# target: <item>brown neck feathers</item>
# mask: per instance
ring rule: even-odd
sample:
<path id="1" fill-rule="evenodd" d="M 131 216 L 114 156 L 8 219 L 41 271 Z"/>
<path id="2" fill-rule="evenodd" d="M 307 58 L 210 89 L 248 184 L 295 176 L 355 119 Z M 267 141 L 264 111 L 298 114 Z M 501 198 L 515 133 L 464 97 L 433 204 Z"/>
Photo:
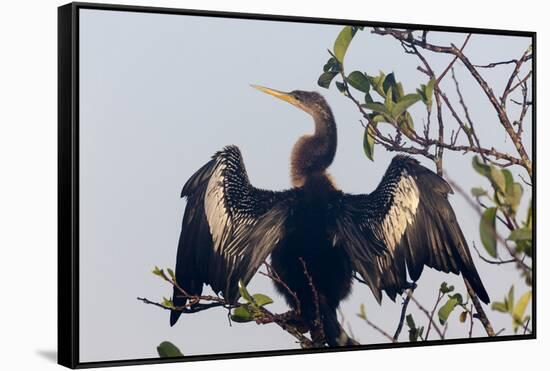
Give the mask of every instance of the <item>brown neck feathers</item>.
<path id="1" fill-rule="evenodd" d="M 298 187 L 302 187 L 309 183 L 307 178 L 318 178 L 323 175 L 334 159 L 337 145 L 337 134 L 335 121 L 329 106 L 325 104 L 321 109 L 312 113 L 315 125 L 315 131 L 313 135 L 307 135 L 300 137 L 294 146 L 291 157 L 291 177 L 293 186 Z"/>

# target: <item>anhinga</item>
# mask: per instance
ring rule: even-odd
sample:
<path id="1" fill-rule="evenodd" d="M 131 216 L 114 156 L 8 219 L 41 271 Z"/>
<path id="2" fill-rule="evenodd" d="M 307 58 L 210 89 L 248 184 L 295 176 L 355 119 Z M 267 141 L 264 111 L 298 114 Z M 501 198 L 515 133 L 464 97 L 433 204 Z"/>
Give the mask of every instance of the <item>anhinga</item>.
<path id="1" fill-rule="evenodd" d="M 201 295 L 204 284 L 209 284 L 216 293 L 221 293 L 231 303 L 239 299 L 238 281 L 248 282 L 271 253 L 271 266 L 300 300 L 302 321 L 312 328 L 318 307 L 327 343 L 332 346 L 349 344 L 351 340 L 345 334 L 338 322 L 336 312 L 339 302 L 349 294 L 354 273 L 360 275 L 380 303 L 383 290 L 393 300 L 412 284 L 407 281 L 407 272 L 412 281 L 418 280 L 425 265 L 440 271 L 463 275 L 483 302 L 488 303 L 489 298 L 472 260 L 467 244 L 447 197 L 453 190 L 441 177 L 421 165 L 414 159 L 401 155 L 395 156 L 377 188 L 370 194 L 350 195 L 336 188 L 326 171 L 334 158 L 337 145 L 337 131 L 332 111 L 323 97 L 316 92 L 294 91 L 287 93 L 259 86 L 252 87 L 281 99 L 303 110 L 314 118 L 315 134 L 302 136 L 293 147 L 291 158 L 291 176 L 293 188 L 279 192 L 257 189 L 250 184 L 239 149 L 235 146 L 228 146 L 218 152 L 186 182 L 180 195 L 187 198 L 177 256 L 176 282 L 190 294 Z M 295 310 L 296 303 L 289 291 L 275 282 L 276 287 Z M 173 303 L 177 306 L 184 306 L 187 300 L 174 288 Z M 170 324 L 175 324 L 181 312 L 171 311 Z M 316 304 L 308 278 L 312 280 L 317 293 Z M 307 268 L 307 278 L 301 261 Z"/>

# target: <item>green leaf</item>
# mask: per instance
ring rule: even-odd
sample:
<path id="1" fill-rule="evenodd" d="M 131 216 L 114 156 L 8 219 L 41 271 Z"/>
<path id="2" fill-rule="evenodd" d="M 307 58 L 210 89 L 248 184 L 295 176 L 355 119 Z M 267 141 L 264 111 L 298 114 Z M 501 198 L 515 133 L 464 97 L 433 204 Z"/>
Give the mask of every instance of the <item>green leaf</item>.
<path id="1" fill-rule="evenodd" d="M 491 207 L 485 210 L 482 215 L 480 222 L 480 233 L 481 241 L 484 247 L 490 256 L 497 258 L 496 243 L 496 228 L 495 228 L 497 208 Z"/>
<path id="2" fill-rule="evenodd" d="M 397 101 L 399 101 L 402 97 L 406 96 L 405 95 L 402 83 L 400 82 L 396 84 L 396 87 L 395 92 L 397 96 Z"/>
<path id="3" fill-rule="evenodd" d="M 515 242 L 516 246 L 516 251 L 525 253 L 527 256 L 532 257 L 532 242 L 533 234 L 529 221 L 523 224 L 526 225 L 530 225 L 513 230 L 507 239 Z"/>
<path id="4" fill-rule="evenodd" d="M 152 272 L 154 274 L 162 278 L 164 278 L 164 275 L 163 270 L 156 266 L 155 266 Z"/>
<path id="5" fill-rule="evenodd" d="M 386 119 L 383 115 L 375 114 L 371 117 L 371 121 L 376 122 L 374 123 L 385 122 L 386 120 Z"/>
<path id="6" fill-rule="evenodd" d="M 415 328 L 413 329 L 409 329 L 409 341 L 412 342 L 417 342 L 419 337 L 423 331 L 423 328 L 419 329 Z"/>
<path id="7" fill-rule="evenodd" d="M 337 60 L 343 65 L 344 58 L 350 43 L 353 37 L 353 32 L 351 26 L 345 26 L 340 32 L 335 41 L 333 49 L 334 54 Z"/>
<path id="8" fill-rule="evenodd" d="M 409 341 L 413 342 L 417 341 L 420 336 L 421 338 L 424 329 L 423 327 L 419 328 L 417 328 L 413 318 L 412 314 L 408 314 L 406 317 L 406 322 L 407 326 L 409 329 Z"/>
<path id="9" fill-rule="evenodd" d="M 522 295 L 516 304 L 513 310 L 513 318 L 516 324 L 522 324 L 523 322 L 523 317 L 525 313 L 525 311 L 530 301 L 531 301 L 532 293 L 530 290 Z"/>
<path id="10" fill-rule="evenodd" d="M 365 103 L 370 103 L 374 102 L 373 98 L 372 97 L 368 91 L 366 94 L 365 92 Z"/>
<path id="11" fill-rule="evenodd" d="M 495 191 L 495 202 L 499 205 L 507 204 L 513 208 L 511 209 L 517 208 L 523 191 L 518 183 L 514 183 L 511 173 L 505 169 L 502 170 L 492 165 L 489 165 L 482 163 L 478 156 L 473 156 L 472 165 L 478 173 L 489 179 Z M 514 184 L 518 184 L 518 186 L 514 186 Z M 512 202 L 514 206 L 512 206 Z"/>
<path id="12" fill-rule="evenodd" d="M 433 94 L 435 86 L 436 79 L 432 77 L 425 87 L 424 93 L 426 101 L 425 104 L 430 108 L 432 107 L 433 101 Z"/>
<path id="13" fill-rule="evenodd" d="M 425 105 L 427 105 L 427 100 L 425 94 L 425 87 L 427 87 L 423 84 L 421 84 L 420 88 L 417 88 L 416 91 L 421 97 L 422 100 Z"/>
<path id="14" fill-rule="evenodd" d="M 513 314 L 514 304 L 514 287 L 513 284 L 509 290 L 507 298 L 505 298 L 505 302 L 507 303 L 508 310 L 510 314 Z"/>
<path id="15" fill-rule="evenodd" d="M 506 195 L 505 199 L 507 204 L 510 205 L 511 210 L 514 215 L 515 215 L 519 206 L 523 193 L 523 189 L 520 183 L 514 183 L 510 185 L 510 186 L 506 191 Z"/>
<path id="16" fill-rule="evenodd" d="M 452 297 L 438 310 L 438 314 L 440 325 L 444 325 L 448 318 L 451 313 L 457 305 L 458 304 L 458 300 L 456 298 Z"/>
<path id="17" fill-rule="evenodd" d="M 506 313 L 508 312 L 508 306 L 503 302 L 493 302 L 491 305 L 491 309 L 499 312 Z"/>
<path id="18" fill-rule="evenodd" d="M 451 292 L 454 291 L 454 285 L 448 286 L 447 282 L 442 282 L 439 289 L 441 293 L 446 294 Z"/>
<path id="19" fill-rule="evenodd" d="M 249 303 L 253 302 L 253 299 L 249 292 L 247 291 L 246 287 L 242 281 L 243 280 L 239 280 L 238 285 L 239 290 L 241 297 Z"/>
<path id="20" fill-rule="evenodd" d="M 501 169 L 501 171 L 505 179 L 505 189 L 507 193 L 511 188 L 514 182 L 514 179 L 512 173 L 507 169 Z"/>
<path id="21" fill-rule="evenodd" d="M 396 95 L 397 88 L 396 84 L 397 85 L 394 73 L 392 72 L 386 76 L 383 82 L 383 90 L 386 96 L 388 95 L 388 91 L 389 91 L 391 87 L 392 91 L 392 94 L 390 95 L 392 99 L 393 100 L 397 100 L 395 95 Z"/>
<path id="22" fill-rule="evenodd" d="M 367 108 L 373 111 L 381 113 L 388 115 L 390 115 L 390 111 L 387 109 L 385 105 L 377 102 L 373 102 L 371 103 L 366 103 L 362 105 L 362 106 Z"/>
<path id="23" fill-rule="evenodd" d="M 230 319 L 236 322 L 241 323 L 249 322 L 253 320 L 253 313 L 249 310 L 247 305 L 241 305 L 233 310 L 233 312 Z"/>
<path id="24" fill-rule="evenodd" d="M 336 81 L 336 83 L 335 83 L 338 90 L 342 93 L 344 93 L 346 89 L 345 90 L 345 86 L 342 82 Z"/>
<path id="25" fill-rule="evenodd" d="M 527 213 L 525 225 L 527 228 L 532 229 L 532 200 L 530 200 L 529 203 L 529 207 Z"/>
<path id="26" fill-rule="evenodd" d="M 380 96 L 385 97 L 384 83 L 386 76 L 381 70 L 379 76 L 367 76 L 373 88 Z"/>
<path id="27" fill-rule="evenodd" d="M 489 177 L 492 182 L 495 186 L 497 191 L 501 192 L 503 194 L 507 193 L 506 192 L 506 180 L 504 174 L 497 168 L 493 166 L 490 166 L 489 171 Z"/>
<path id="28" fill-rule="evenodd" d="M 359 71 L 354 71 L 347 76 L 347 80 L 352 87 L 362 92 L 367 93 L 369 92 L 370 88 L 370 84 L 369 80 L 364 73 L 363 73 Z"/>
<path id="29" fill-rule="evenodd" d="M 463 299 L 461 294 L 460 293 L 456 293 L 449 297 L 456 300 L 458 305 L 462 305 L 463 303 Z"/>
<path id="30" fill-rule="evenodd" d="M 490 178 L 490 166 L 483 163 L 478 156 L 474 156 L 472 160 L 472 165 L 475 170 L 481 175 L 486 176 L 484 177 Z"/>
<path id="31" fill-rule="evenodd" d="M 262 294 L 255 294 L 251 297 L 253 297 L 254 301 L 257 305 L 261 307 L 265 305 L 267 305 L 273 303 L 273 301 L 269 296 Z"/>
<path id="32" fill-rule="evenodd" d="M 326 88 L 328 89 L 330 85 L 331 82 L 338 73 L 339 72 L 323 72 L 325 73 L 321 74 L 317 82 L 320 87 Z"/>
<path id="33" fill-rule="evenodd" d="M 369 123 L 365 129 L 364 133 L 363 144 L 364 151 L 367 157 L 372 161 L 374 161 L 374 156 L 375 136 L 375 132 L 373 128 L 374 123 Z"/>
<path id="34" fill-rule="evenodd" d="M 391 113 L 392 117 L 396 119 L 411 106 L 417 102 L 421 99 L 420 95 L 416 94 L 407 94 L 399 99 L 399 100 L 393 107 L 391 111 Z"/>
<path id="35" fill-rule="evenodd" d="M 410 131 L 414 131 L 414 123 L 412 117 L 408 111 L 405 111 L 398 119 L 398 124 L 401 129 L 405 129 Z"/>
<path id="36" fill-rule="evenodd" d="M 386 93 L 385 101 L 384 102 L 384 106 L 385 106 L 387 111 L 389 112 L 390 116 L 394 106 L 394 102 L 392 98 L 392 88 L 390 87 Z"/>
<path id="37" fill-rule="evenodd" d="M 163 301 L 160 303 L 164 306 L 170 308 L 175 308 L 173 301 L 167 298 L 163 297 Z"/>
<path id="38" fill-rule="evenodd" d="M 171 268 L 167 268 L 167 271 L 169 275 L 172 280 L 173 281 L 175 282 L 176 280 L 174 272 Z"/>
<path id="39" fill-rule="evenodd" d="M 406 323 L 409 328 L 416 328 L 416 327 L 412 314 L 408 314 L 406 317 Z"/>
<path id="40" fill-rule="evenodd" d="M 362 302 L 360 305 L 358 316 L 364 320 L 367 318 L 366 315 L 365 305 Z"/>
<path id="41" fill-rule="evenodd" d="M 523 227 L 513 230 L 507 239 L 515 242 L 522 241 L 532 241 L 532 228 Z"/>
<path id="42" fill-rule="evenodd" d="M 331 57 L 323 67 L 323 71 L 326 72 L 340 72 L 341 68 L 340 67 L 340 63 L 333 57 Z"/>
<path id="43" fill-rule="evenodd" d="M 532 241 L 530 240 L 521 240 L 516 242 L 516 251 L 521 253 L 521 252 L 525 253 L 528 257 L 532 257 Z"/>
<path id="44" fill-rule="evenodd" d="M 471 189 L 471 193 L 474 197 L 478 197 L 485 196 L 489 193 L 486 190 L 480 187 L 475 187 Z"/>
<path id="45" fill-rule="evenodd" d="M 163 358 L 170 357 L 180 357 L 184 355 L 181 352 L 175 345 L 170 342 L 166 341 L 164 341 L 157 347 L 157 351 L 159 355 L 159 357 Z"/>

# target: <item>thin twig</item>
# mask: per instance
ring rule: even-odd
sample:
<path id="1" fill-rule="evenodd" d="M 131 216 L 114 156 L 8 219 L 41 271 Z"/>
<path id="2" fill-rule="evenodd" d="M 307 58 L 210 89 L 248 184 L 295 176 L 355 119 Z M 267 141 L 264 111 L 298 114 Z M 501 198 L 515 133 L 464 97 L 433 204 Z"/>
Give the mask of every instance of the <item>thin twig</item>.
<path id="1" fill-rule="evenodd" d="M 454 67 L 451 74 L 453 80 L 455 84 L 456 91 L 458 95 L 459 99 L 459 103 L 462 107 L 466 118 L 470 126 L 470 130 L 465 133 L 470 141 L 470 144 L 473 144 L 471 138 L 472 136 L 477 148 L 481 149 L 482 147 L 479 139 L 476 133 L 475 128 L 473 121 L 470 116 L 468 107 L 465 102 L 461 91 L 459 83 L 454 72 Z M 480 155 L 484 162 L 488 162 L 487 161 L 485 154 L 480 150 Z"/>
<path id="2" fill-rule="evenodd" d="M 299 259 L 303 267 L 304 273 L 310 287 L 312 294 L 314 304 L 315 308 L 315 315 L 316 317 L 314 325 L 315 329 L 311 329 L 312 337 L 313 339 L 313 332 L 317 332 L 322 339 L 326 339 L 326 335 L 324 332 L 324 327 L 321 318 L 320 305 L 318 292 L 314 284 L 312 277 L 309 272 L 306 264 L 303 258 L 299 256 L 298 260 Z"/>
<path id="3" fill-rule="evenodd" d="M 429 320 L 429 324 L 431 324 L 436 332 L 437 332 L 441 339 L 444 339 L 444 334 L 434 321 L 433 319 L 433 315 L 413 296 L 411 296 L 411 299 L 415 304 L 428 319 Z M 427 340 L 427 336 L 425 339 Z"/>
<path id="4" fill-rule="evenodd" d="M 229 304 L 223 302 L 205 303 L 198 303 L 191 306 L 172 307 L 163 305 L 163 304 L 152 301 L 146 298 L 138 297 L 137 296 L 137 300 L 144 302 L 146 304 L 150 304 L 161 308 L 167 310 L 175 311 L 179 311 L 183 313 L 195 313 L 216 307 L 221 307 L 231 309 L 237 306 Z"/>
<path id="5" fill-rule="evenodd" d="M 425 337 L 427 340 L 429 335 L 433 321 L 433 319 L 436 309 L 444 295 L 441 291 L 440 289 L 438 292 L 438 296 L 435 303 L 433 308 L 429 315 L 430 320 L 428 325 Z"/>
<path id="6" fill-rule="evenodd" d="M 530 322 L 531 318 L 528 318 L 528 319 L 524 325 L 524 327 L 523 325 L 524 330 L 523 334 L 525 335 L 527 332 L 531 333 L 531 332 L 528 328 L 528 326 Z"/>
<path id="7" fill-rule="evenodd" d="M 388 339 L 393 343 L 394 343 L 398 342 L 388 333 L 374 323 L 370 321 L 367 317 L 361 317 L 368 325 L 381 334 Z"/>
<path id="8" fill-rule="evenodd" d="M 501 328 L 500 330 L 496 332 L 494 336 L 499 336 L 504 330 L 505 332 L 505 328 Z"/>
<path id="9" fill-rule="evenodd" d="M 490 264 L 499 265 L 512 263 L 516 263 L 516 259 L 503 260 L 499 258 L 499 260 L 492 260 L 487 258 L 483 256 L 477 247 L 475 243 L 476 242 L 472 242 L 472 245 L 476 252 L 479 258 L 485 262 Z"/>
<path id="10" fill-rule="evenodd" d="M 509 60 L 500 62 L 495 62 L 484 65 L 481 65 L 473 64 L 474 67 L 479 68 L 493 68 L 500 65 L 504 65 L 513 63 L 517 63 L 517 59 L 513 59 Z"/>
<path id="11" fill-rule="evenodd" d="M 397 328 L 394 334 L 393 338 L 397 343 L 400 334 L 402 330 L 404 321 L 406 316 L 407 308 L 410 301 L 410 300 L 416 286 L 415 284 L 414 286 L 407 290 L 406 296 L 403 302 L 400 317 Z"/>
<path id="12" fill-rule="evenodd" d="M 299 299 L 296 293 L 292 290 L 290 288 L 280 277 L 278 274 L 271 265 L 266 262 L 264 262 L 265 268 L 266 266 L 267 273 L 262 272 L 260 271 L 259 273 L 267 277 L 271 278 L 274 282 L 278 283 L 285 288 L 285 289 L 292 297 L 295 302 L 296 308 L 298 315 L 301 313 L 301 304 Z"/>

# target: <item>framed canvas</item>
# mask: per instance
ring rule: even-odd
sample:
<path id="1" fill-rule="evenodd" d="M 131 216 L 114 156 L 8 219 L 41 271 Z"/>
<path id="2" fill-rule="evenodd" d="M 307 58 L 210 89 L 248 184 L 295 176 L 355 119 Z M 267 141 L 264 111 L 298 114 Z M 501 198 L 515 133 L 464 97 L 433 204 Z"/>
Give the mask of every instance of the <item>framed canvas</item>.
<path id="1" fill-rule="evenodd" d="M 536 36 L 534 32 L 407 24 L 82 3 L 70 3 L 59 8 L 59 256 L 58 363 L 73 368 L 512 340 L 536 338 L 536 217 L 535 111 L 536 107 Z"/>

